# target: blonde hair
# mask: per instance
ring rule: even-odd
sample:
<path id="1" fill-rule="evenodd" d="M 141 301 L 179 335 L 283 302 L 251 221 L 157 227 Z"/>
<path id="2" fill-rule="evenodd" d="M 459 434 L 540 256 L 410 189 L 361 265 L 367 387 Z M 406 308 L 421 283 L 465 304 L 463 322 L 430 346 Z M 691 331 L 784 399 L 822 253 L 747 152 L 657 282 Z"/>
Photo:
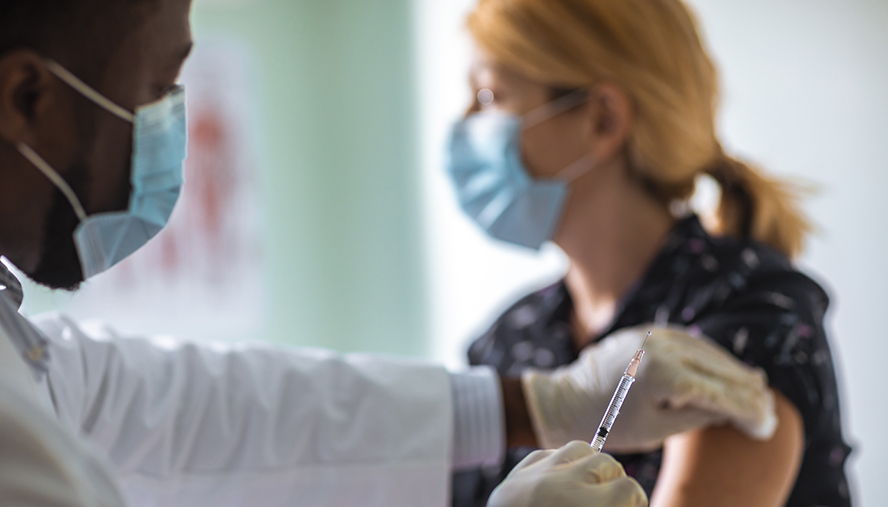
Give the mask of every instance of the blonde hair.
<path id="1" fill-rule="evenodd" d="M 480 0 L 467 22 L 475 42 L 496 61 L 542 83 L 561 88 L 587 88 L 606 81 L 621 87 L 633 103 L 634 120 L 626 148 L 629 167 L 654 194 L 665 202 L 687 199 L 693 194 L 697 177 L 708 173 L 723 188 L 713 233 L 756 239 L 792 257 L 800 254 L 810 225 L 798 206 L 801 188 L 771 176 L 724 153 L 717 136 L 715 120 L 718 103 L 718 78 L 716 68 L 702 43 L 694 17 L 682 0 Z"/>

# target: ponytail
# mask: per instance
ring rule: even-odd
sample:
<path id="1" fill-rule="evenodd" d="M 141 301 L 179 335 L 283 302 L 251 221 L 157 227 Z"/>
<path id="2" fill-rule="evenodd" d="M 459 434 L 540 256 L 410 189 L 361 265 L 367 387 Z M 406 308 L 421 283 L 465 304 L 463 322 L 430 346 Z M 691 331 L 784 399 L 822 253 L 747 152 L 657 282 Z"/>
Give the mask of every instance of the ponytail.
<path id="1" fill-rule="evenodd" d="M 804 186 L 766 175 L 760 170 L 723 154 L 703 172 L 714 178 L 721 188 L 721 198 L 716 214 L 716 225 L 714 233 L 759 241 L 783 253 L 792 259 L 802 252 L 806 238 L 813 227 L 799 207 L 799 200 L 809 190 Z"/>

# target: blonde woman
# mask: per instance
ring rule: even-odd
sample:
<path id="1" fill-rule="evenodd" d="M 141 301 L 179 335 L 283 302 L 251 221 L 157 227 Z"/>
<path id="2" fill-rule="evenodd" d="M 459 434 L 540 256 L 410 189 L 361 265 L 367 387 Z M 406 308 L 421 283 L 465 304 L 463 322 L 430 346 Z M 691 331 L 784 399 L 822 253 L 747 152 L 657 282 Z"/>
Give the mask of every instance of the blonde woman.
<path id="1" fill-rule="evenodd" d="M 552 240 L 570 259 L 564 280 L 526 296 L 509 309 L 469 349 L 470 363 L 494 365 L 502 375 L 523 377 L 531 411 L 546 399 L 534 399 L 534 369 L 551 369 L 573 362 L 585 346 L 605 341 L 618 330 L 648 322 L 681 326 L 702 340 L 710 340 L 766 373 L 776 400 L 779 421 L 773 438 L 756 442 L 731 427 L 717 427 L 676 435 L 661 450 L 616 456 L 652 497 L 654 506 L 850 506 L 844 463 L 850 450 L 843 440 L 835 375 L 822 321 L 829 300 L 819 285 L 792 266 L 809 229 L 791 186 L 725 154 L 716 133 L 717 75 L 688 7 L 679 0 L 480 0 L 467 22 L 477 49 L 477 60 L 470 73 L 476 99 L 468 116 L 454 127 L 447 165 L 463 210 L 493 238 L 533 249 Z M 454 483 L 454 505 L 483 505 L 490 490 L 527 451 L 511 452 L 503 469 L 458 473 Z M 701 175 L 712 176 L 723 192 L 716 217 L 705 225 L 684 206 Z M 538 444 L 546 447 L 562 444 L 538 426 Z"/>

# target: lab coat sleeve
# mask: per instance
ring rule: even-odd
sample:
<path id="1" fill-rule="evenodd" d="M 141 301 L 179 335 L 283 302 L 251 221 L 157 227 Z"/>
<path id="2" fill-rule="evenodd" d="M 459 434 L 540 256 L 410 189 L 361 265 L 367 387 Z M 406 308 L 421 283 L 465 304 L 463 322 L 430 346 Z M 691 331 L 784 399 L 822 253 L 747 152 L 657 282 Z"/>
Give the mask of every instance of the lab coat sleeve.
<path id="1" fill-rule="evenodd" d="M 336 505 L 438 507 L 446 504 L 452 445 L 453 417 L 450 380 L 444 369 L 414 362 L 258 345 L 211 346 L 185 343 L 162 338 L 125 338 L 100 325 L 80 325 L 64 317 L 50 316 L 35 321 L 50 341 L 49 389 L 59 418 L 84 436 L 111 460 L 119 471 L 125 492 L 133 505 L 232 506 Z"/>

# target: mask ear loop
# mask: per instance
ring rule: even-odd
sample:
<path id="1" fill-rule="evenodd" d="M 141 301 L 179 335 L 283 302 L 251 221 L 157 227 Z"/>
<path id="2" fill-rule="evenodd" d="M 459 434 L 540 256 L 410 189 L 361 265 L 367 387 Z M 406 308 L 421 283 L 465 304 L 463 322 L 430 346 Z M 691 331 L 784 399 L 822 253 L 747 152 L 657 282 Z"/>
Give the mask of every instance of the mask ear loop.
<path id="1" fill-rule="evenodd" d="M 86 220 L 87 215 L 81 203 L 74 192 L 65 180 L 41 157 L 32 149 L 24 143 L 19 142 L 16 146 L 19 152 L 51 181 L 62 193 L 66 197 L 80 221 Z"/>
<path id="2" fill-rule="evenodd" d="M 559 181 L 563 181 L 567 183 L 571 183 L 593 169 L 595 166 L 595 162 L 591 154 L 586 154 L 557 174 L 554 179 Z"/>
<path id="3" fill-rule="evenodd" d="M 581 89 L 570 93 L 537 108 L 526 114 L 522 118 L 522 129 L 528 129 L 556 116 L 566 112 L 588 101 L 588 91 Z M 552 180 L 570 183 L 582 176 L 594 167 L 594 162 L 589 155 L 584 155 L 557 174 Z"/>
<path id="4" fill-rule="evenodd" d="M 46 63 L 48 70 L 61 80 L 103 109 L 129 123 L 134 123 L 135 115 L 126 109 L 119 106 L 85 83 L 61 65 L 51 60 L 47 60 Z"/>
<path id="5" fill-rule="evenodd" d="M 111 101 L 81 80 L 65 68 L 53 60 L 46 60 L 47 69 L 59 79 L 80 93 L 85 97 L 110 113 L 130 123 L 134 122 L 135 118 L 134 114 Z M 83 206 L 70 186 L 46 161 L 29 146 L 20 142 L 16 146 L 21 155 L 29 161 L 49 179 L 67 199 L 80 221 L 86 220 L 87 215 Z"/>
<path id="6" fill-rule="evenodd" d="M 523 129 L 531 128 L 545 121 L 568 111 L 589 100 L 587 90 L 581 89 L 570 93 L 536 108 L 522 116 L 522 121 Z"/>

